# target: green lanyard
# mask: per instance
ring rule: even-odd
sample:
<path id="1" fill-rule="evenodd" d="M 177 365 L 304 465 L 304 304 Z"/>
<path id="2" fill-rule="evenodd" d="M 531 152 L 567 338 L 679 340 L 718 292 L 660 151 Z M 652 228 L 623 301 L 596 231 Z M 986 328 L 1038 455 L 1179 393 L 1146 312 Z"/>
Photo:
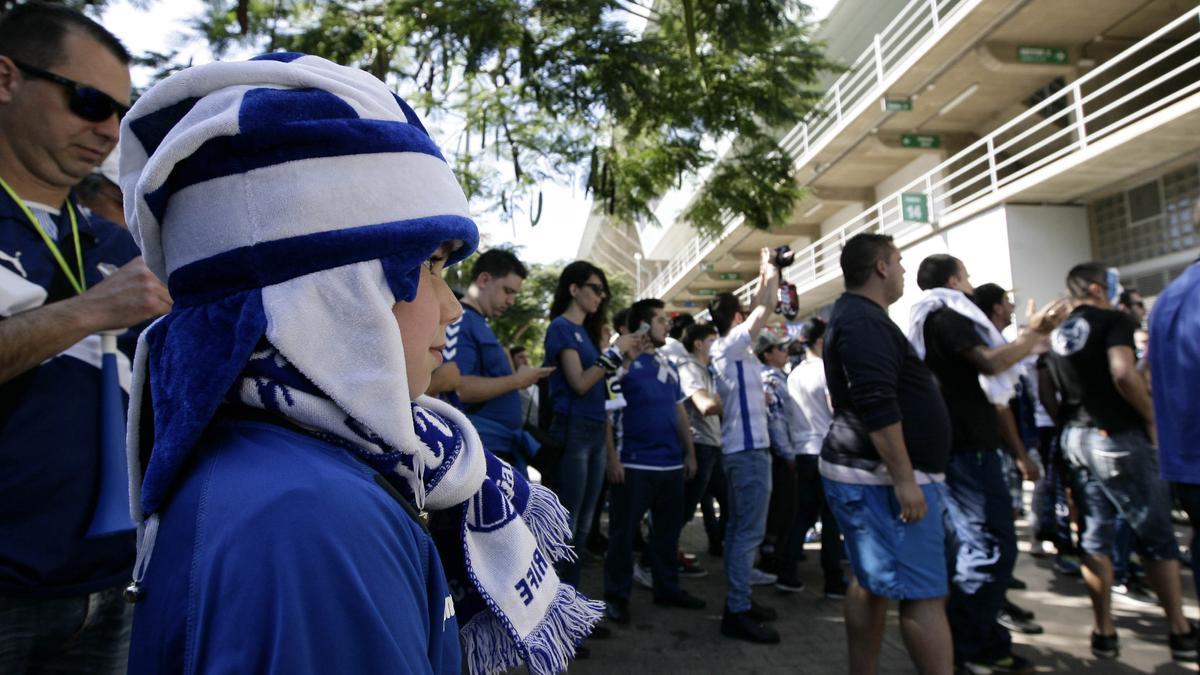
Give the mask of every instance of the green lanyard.
<path id="1" fill-rule="evenodd" d="M 77 220 L 75 212 L 68 197 L 66 204 L 72 229 L 78 268 L 78 279 L 71 271 L 58 247 L 26 204 L 4 180 L 0 178 L 0 185 L 24 213 L 41 237 L 71 284 L 79 294 L 85 293 L 86 287 Z"/>

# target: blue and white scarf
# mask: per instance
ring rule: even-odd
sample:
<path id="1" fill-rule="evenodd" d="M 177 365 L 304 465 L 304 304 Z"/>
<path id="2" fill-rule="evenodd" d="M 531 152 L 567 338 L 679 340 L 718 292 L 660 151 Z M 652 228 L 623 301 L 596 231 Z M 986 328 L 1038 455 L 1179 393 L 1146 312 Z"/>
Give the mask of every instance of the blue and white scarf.
<path id="1" fill-rule="evenodd" d="M 429 396 L 411 404 L 414 427 L 423 452 L 392 448 L 341 409 L 264 339 L 230 392 L 226 400 L 279 415 L 322 439 L 347 448 L 386 478 L 411 503 L 419 503 L 407 478 L 414 474 L 422 476 L 426 495 L 435 495 L 437 485 L 458 466 L 484 460 L 487 474 L 471 499 L 457 504 L 439 504 L 427 498 L 423 506 L 431 511 L 430 530 L 452 590 L 471 673 L 503 672 L 525 662 L 532 674 L 564 671 L 577 643 L 583 640 L 600 617 L 604 604 L 588 600 L 568 584 L 560 583 L 552 563 L 573 558 L 567 514 L 551 490 L 529 483 L 508 465 L 483 449 L 474 429 L 458 410 Z M 436 458 L 436 471 L 415 464 L 422 457 Z"/>

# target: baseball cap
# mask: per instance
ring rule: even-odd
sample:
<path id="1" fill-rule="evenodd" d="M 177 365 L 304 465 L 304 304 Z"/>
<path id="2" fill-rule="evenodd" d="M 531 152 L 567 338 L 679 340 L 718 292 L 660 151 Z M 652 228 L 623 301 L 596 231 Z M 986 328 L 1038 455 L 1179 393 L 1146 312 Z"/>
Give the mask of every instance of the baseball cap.
<path id="1" fill-rule="evenodd" d="M 785 347 L 789 345 L 793 340 L 789 337 L 785 338 L 778 337 L 771 333 L 764 331 L 758 335 L 754 349 L 754 353 L 759 356 L 776 346 Z"/>

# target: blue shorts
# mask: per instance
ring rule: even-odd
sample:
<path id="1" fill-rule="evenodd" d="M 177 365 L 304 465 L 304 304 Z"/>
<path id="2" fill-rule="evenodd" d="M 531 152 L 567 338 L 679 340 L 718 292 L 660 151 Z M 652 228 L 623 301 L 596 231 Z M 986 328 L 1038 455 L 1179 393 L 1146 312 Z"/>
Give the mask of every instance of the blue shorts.
<path id="1" fill-rule="evenodd" d="M 948 580 L 945 550 L 944 502 L 945 486 L 939 482 L 921 485 L 928 508 L 926 516 L 916 523 L 906 524 L 899 520 L 900 507 L 891 485 L 866 485 L 843 483 L 823 478 L 826 497 L 842 531 L 849 560 L 858 584 L 876 596 L 900 600 L 913 600 L 939 598 L 948 595 Z"/>

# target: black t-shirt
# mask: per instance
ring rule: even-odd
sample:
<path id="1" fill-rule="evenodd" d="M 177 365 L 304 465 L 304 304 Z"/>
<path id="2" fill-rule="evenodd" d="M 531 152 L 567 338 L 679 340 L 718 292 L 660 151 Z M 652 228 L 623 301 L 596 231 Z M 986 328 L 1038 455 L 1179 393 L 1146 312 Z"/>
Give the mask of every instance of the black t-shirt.
<path id="1" fill-rule="evenodd" d="M 1098 427 L 1110 433 L 1145 429 L 1145 421 L 1118 391 L 1112 379 L 1108 358 L 1109 347 L 1124 346 L 1135 350 L 1133 335 L 1137 327 L 1132 318 L 1120 312 L 1084 305 L 1075 309 L 1061 327 L 1055 330 L 1051 337 L 1052 350 L 1047 359 L 1047 366 L 1059 390 L 1062 410 L 1061 419 L 1065 424 Z"/>
<path id="2" fill-rule="evenodd" d="M 1000 444 L 997 414 L 994 406 L 987 398 L 979 382 L 979 373 L 971 363 L 964 358 L 964 353 L 978 346 L 987 346 L 970 319 L 948 308 L 944 307 L 929 314 L 924 325 L 926 352 L 925 361 L 937 380 L 950 416 L 952 431 L 952 452 L 973 452 L 998 448 Z"/>
<path id="3" fill-rule="evenodd" d="M 822 457 L 826 462 L 873 471 L 881 459 L 868 434 L 900 421 L 910 461 L 914 469 L 932 473 L 943 473 L 948 459 L 950 428 L 946 410 L 931 375 L 899 328 L 878 304 L 860 295 L 845 292 L 835 304 L 825 335 L 824 364 L 833 411 L 833 422 L 822 449 Z"/>

